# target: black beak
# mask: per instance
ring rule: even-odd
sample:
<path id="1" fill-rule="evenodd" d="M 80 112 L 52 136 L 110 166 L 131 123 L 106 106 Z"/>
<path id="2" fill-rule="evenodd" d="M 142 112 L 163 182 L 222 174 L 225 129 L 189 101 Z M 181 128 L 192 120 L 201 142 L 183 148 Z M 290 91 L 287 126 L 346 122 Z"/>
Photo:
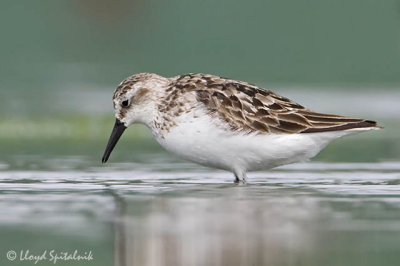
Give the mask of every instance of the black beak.
<path id="1" fill-rule="evenodd" d="M 102 159 L 102 163 L 108 162 L 107 161 L 111 153 L 119 139 L 125 130 L 126 128 L 124 124 L 120 121 L 117 118 L 114 125 L 114 126 L 105 151 Z"/>

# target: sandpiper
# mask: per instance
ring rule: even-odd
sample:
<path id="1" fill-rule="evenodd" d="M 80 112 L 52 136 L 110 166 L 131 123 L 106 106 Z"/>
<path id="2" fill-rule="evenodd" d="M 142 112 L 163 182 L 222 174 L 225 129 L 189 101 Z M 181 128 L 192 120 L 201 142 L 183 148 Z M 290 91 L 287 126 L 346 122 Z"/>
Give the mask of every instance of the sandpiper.
<path id="1" fill-rule="evenodd" d="M 267 169 L 282 165 L 303 161 L 313 157 L 332 140 L 353 133 L 379 128 L 375 121 L 328 114 L 318 113 L 273 92 L 244 82 L 207 74 L 187 74 L 170 78 L 166 78 L 152 73 L 141 73 L 130 76 L 120 83 L 112 97 L 116 120 L 102 160 L 103 163 L 107 161 L 112 151 L 125 129 L 135 123 L 142 123 L 150 129 L 155 139 L 167 150 L 185 159 L 207 166 L 234 172 L 236 182 L 244 182 L 248 171 Z"/>

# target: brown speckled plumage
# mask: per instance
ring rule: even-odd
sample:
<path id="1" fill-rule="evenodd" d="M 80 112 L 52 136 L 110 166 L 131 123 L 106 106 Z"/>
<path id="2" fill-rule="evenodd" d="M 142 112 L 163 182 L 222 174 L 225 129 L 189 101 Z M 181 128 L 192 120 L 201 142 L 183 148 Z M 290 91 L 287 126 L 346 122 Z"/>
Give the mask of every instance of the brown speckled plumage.
<path id="1" fill-rule="evenodd" d="M 310 133 L 330 131 L 367 127 L 376 127 L 376 122 L 360 119 L 356 119 L 335 115 L 323 114 L 314 112 L 293 101 L 269 91 L 247 83 L 223 78 L 216 76 L 204 74 L 188 74 L 172 78 L 169 86 L 166 90 L 167 94 L 159 106 L 159 111 L 164 117 L 163 129 L 167 129 L 173 125 L 171 117 L 178 116 L 184 112 L 188 112 L 200 102 L 206 109 L 209 114 L 217 117 L 222 121 L 228 124 L 232 130 L 263 134 L 270 133 L 284 134 L 299 133 Z"/>
<path id="2" fill-rule="evenodd" d="M 157 75 L 148 73 L 140 73 L 127 78 L 116 89 L 113 99 L 122 98 L 131 90 L 134 85 L 140 82 L 144 83 L 150 81 L 163 83 L 165 87 L 158 97 L 158 115 L 153 123 L 155 128 L 168 132 L 176 123 L 174 118 L 199 106 L 205 109 L 208 114 L 217 118 L 231 129 L 235 131 L 263 134 L 273 133 L 277 134 L 310 133 L 345 130 L 359 128 L 376 127 L 376 122 L 362 119 L 357 119 L 335 115 L 316 113 L 299 104 L 268 90 L 243 82 L 206 74 L 187 74 L 167 79 Z M 130 100 L 132 106 L 147 97 L 151 88 L 141 87 Z M 120 117 L 124 117 L 127 109 L 121 108 L 119 112 Z"/>

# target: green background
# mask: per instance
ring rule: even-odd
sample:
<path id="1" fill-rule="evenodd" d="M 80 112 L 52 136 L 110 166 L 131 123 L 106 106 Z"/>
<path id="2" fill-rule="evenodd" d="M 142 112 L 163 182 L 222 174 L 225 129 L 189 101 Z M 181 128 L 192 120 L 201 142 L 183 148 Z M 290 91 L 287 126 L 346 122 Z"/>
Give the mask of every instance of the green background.
<path id="1" fill-rule="evenodd" d="M 139 240 L 132 250 L 133 261 L 145 262 L 140 255 L 166 254 L 157 256 L 168 265 L 180 265 L 165 253 L 159 253 L 151 243 L 166 243 L 179 251 L 179 243 L 200 243 L 193 250 L 198 252 L 215 244 L 215 251 L 231 247 L 219 257 L 208 256 L 192 257 L 193 261 L 204 259 L 223 265 L 260 265 L 267 262 L 276 265 L 397 265 L 399 258 L 399 206 L 398 197 L 400 145 L 400 1 L 394 0 L 290 0 L 247 1 L 231 0 L 134 0 L 29 0 L 2 0 L 0 4 L 0 265 L 33 265 L 29 262 L 7 261 L 5 255 L 8 250 L 30 249 L 38 254 L 45 249 L 93 251 L 96 260 L 79 265 L 110 265 L 125 255 L 119 246 Z M 134 126 L 126 132 L 107 165 L 101 165 L 100 160 L 114 121 L 111 100 L 112 93 L 121 80 L 136 72 L 153 72 L 167 77 L 192 72 L 210 73 L 249 82 L 275 91 L 318 111 L 366 118 L 378 121 L 386 129 L 349 137 L 332 143 L 313 160 L 319 163 L 269 172 L 267 178 L 256 175 L 248 187 L 231 186 L 230 174 L 188 165 L 164 152 L 143 126 Z M 127 242 L 116 238 L 124 230 Z M 56 265 L 78 265 L 70 262 L 61 262 Z"/>
<path id="2" fill-rule="evenodd" d="M 392 0 L 310 1 L 188 1 L 181 0 L 163 1 L 127 1 L 121 0 L 111 1 L 88 0 L 84 1 L 3 1 L 0 5 L 0 142 L 50 138 L 106 141 L 112 122 L 111 94 L 118 83 L 126 77 L 136 72 L 154 72 L 168 77 L 190 72 L 209 73 L 246 81 L 274 90 L 321 112 L 328 112 L 377 120 L 389 130 L 377 134 L 383 142 L 396 137 L 399 107 L 396 99 L 400 99 L 398 89 L 400 82 L 400 2 Z M 127 139 L 145 138 L 153 144 L 146 129 L 138 127 L 135 133 L 126 134 Z M 400 153 L 397 145 L 386 144 L 385 150 L 388 158 L 397 157 Z M 373 146 L 380 151 L 381 143 L 374 142 Z"/>

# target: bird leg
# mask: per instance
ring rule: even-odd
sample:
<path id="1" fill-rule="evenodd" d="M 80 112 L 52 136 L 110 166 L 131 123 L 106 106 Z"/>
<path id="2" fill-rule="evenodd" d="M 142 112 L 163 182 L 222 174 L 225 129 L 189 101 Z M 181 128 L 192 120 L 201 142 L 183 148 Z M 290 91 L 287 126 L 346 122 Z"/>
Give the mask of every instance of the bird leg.
<path id="1" fill-rule="evenodd" d="M 246 184 L 246 178 L 247 180 L 246 174 L 245 172 L 237 171 L 235 171 L 234 176 L 235 174 L 235 178 L 234 183 L 239 184 Z"/>

